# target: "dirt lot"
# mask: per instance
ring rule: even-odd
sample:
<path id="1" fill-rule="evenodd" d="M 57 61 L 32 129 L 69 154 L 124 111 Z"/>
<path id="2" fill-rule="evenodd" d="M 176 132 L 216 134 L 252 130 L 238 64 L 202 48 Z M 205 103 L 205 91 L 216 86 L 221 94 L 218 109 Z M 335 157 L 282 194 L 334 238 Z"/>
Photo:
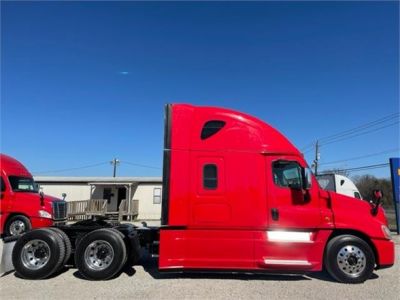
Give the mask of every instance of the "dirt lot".
<path id="1" fill-rule="evenodd" d="M 47 280 L 31 281 L 18 278 L 14 273 L 10 273 L 0 278 L 0 292 L 3 299 L 73 299 L 101 299 L 106 298 L 113 299 L 118 298 L 151 299 L 255 299 L 263 298 L 278 299 L 397 299 L 400 292 L 399 268 L 400 250 L 400 237 L 396 235 L 396 264 L 392 268 L 376 271 L 370 280 L 361 285 L 349 285 L 333 282 L 327 274 L 321 273 L 305 276 L 218 274 L 160 274 L 157 270 L 155 259 L 145 259 L 138 265 L 133 268 L 127 269 L 115 279 L 109 281 L 95 282 L 82 279 L 76 269 L 67 269 L 63 272 Z"/>

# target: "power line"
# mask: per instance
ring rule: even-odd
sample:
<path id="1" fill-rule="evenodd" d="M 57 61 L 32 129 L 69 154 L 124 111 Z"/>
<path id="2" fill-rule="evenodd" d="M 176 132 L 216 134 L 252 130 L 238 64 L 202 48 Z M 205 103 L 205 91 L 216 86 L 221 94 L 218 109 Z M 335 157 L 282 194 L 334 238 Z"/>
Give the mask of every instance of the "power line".
<path id="1" fill-rule="evenodd" d="M 380 127 L 364 132 L 363 132 L 349 136 L 334 140 L 332 140 L 328 142 L 323 143 L 319 146 L 323 146 L 334 143 L 349 139 L 363 135 L 380 130 L 388 127 L 393 126 L 400 123 L 399 122 L 398 120 L 397 122 L 393 123 Z"/>
<path id="2" fill-rule="evenodd" d="M 393 113 L 375 120 L 358 126 L 350 129 L 346 130 L 324 137 L 317 139 L 321 142 L 320 146 L 352 138 L 389 127 L 395 125 L 399 123 L 399 117 L 400 113 Z M 314 143 L 310 143 L 301 149 L 303 153 L 307 153 L 311 151 Z M 376 126 L 393 120 L 396 119 L 397 121 L 393 123 L 382 126 L 378 128 L 373 128 L 371 127 L 376 127 Z M 370 128 L 372 128 L 371 130 L 366 130 Z"/>
<path id="3" fill-rule="evenodd" d="M 390 149 L 375 153 L 365 155 L 356 157 L 348 158 L 340 160 L 323 163 L 318 164 L 320 165 L 329 165 L 344 162 L 361 159 L 363 158 L 376 156 L 378 155 L 390 153 L 398 151 L 400 148 L 393 148 L 395 149 Z"/>
<path id="4" fill-rule="evenodd" d="M 358 167 L 342 169 L 337 169 L 336 171 L 340 172 L 345 171 L 357 171 L 373 169 L 381 168 L 386 167 L 390 165 L 389 163 L 384 163 L 380 164 L 372 165 Z M 321 173 L 328 173 L 331 171 L 323 171 Z"/>
<path id="5" fill-rule="evenodd" d="M 347 130 L 342 131 L 338 133 L 325 137 L 319 138 L 320 141 L 325 142 L 330 141 L 328 140 L 339 138 L 343 136 L 349 135 L 357 132 L 362 131 L 368 128 L 390 121 L 394 119 L 398 119 L 399 117 L 399 113 L 394 113 L 378 119 L 358 126 Z"/>
<path id="6" fill-rule="evenodd" d="M 158 167 L 152 166 L 140 164 L 130 162 L 126 161 L 121 161 L 121 163 L 123 163 L 136 166 L 139 167 L 146 168 L 155 169 L 159 169 L 159 170 L 162 168 Z"/>
<path id="7" fill-rule="evenodd" d="M 84 169 L 98 166 L 108 164 L 108 162 L 103 162 L 95 164 L 94 164 L 82 166 L 81 167 L 77 167 L 65 169 L 61 169 L 45 171 L 32 172 L 32 173 L 37 174 L 55 173 L 65 172 L 68 171 Z"/>

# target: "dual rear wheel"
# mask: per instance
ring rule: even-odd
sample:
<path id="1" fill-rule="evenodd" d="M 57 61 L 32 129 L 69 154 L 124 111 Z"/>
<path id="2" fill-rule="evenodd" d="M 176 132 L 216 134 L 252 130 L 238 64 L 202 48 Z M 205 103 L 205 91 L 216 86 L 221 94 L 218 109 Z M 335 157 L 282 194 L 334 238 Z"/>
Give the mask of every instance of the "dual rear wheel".
<path id="1" fill-rule="evenodd" d="M 12 259 L 14 267 L 18 275 L 27 279 L 43 279 L 49 277 L 61 269 L 69 260 L 72 250 L 71 242 L 65 232 L 57 228 L 49 228 L 47 229 L 39 229 L 31 231 L 21 236 L 17 241 L 14 247 L 12 255 Z M 92 280 L 106 280 L 111 278 L 119 272 L 127 261 L 127 253 L 123 234 L 113 228 L 95 230 L 84 235 L 77 243 L 74 257 L 76 265 L 83 277 Z"/>

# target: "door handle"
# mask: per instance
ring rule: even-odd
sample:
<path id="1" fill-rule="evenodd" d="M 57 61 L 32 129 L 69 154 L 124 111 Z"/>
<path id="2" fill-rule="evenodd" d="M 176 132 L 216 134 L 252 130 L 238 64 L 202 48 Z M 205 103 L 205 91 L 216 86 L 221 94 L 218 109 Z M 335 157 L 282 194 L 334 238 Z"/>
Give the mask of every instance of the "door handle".
<path id="1" fill-rule="evenodd" d="M 272 208 L 271 210 L 271 214 L 272 220 L 277 221 L 279 220 L 279 210 L 276 208 Z"/>

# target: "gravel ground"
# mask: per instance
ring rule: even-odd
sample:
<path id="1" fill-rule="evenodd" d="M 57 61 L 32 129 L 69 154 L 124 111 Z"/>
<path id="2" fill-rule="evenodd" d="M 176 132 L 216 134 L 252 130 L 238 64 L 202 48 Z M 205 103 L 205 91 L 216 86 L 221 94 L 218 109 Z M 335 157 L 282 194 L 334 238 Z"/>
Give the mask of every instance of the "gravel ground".
<path id="1" fill-rule="evenodd" d="M 400 253 L 400 237 L 396 235 L 396 264 L 392 268 L 375 271 L 371 279 L 362 284 L 356 285 L 339 284 L 331 280 L 327 274 L 321 273 L 305 276 L 217 274 L 166 274 L 157 272 L 156 259 L 145 259 L 133 268 L 127 269 L 115 279 L 109 281 L 95 282 L 82 279 L 76 269 L 69 269 L 49 279 L 34 281 L 19 279 L 14 273 L 10 273 L 0 278 L 0 292 L 2 299 L 55 299 L 85 299 L 121 298 L 146 299 L 256 299 L 262 298 L 275 299 L 348 299 L 352 298 L 361 299 L 399 299 L 400 291 L 400 269 L 399 265 Z"/>

